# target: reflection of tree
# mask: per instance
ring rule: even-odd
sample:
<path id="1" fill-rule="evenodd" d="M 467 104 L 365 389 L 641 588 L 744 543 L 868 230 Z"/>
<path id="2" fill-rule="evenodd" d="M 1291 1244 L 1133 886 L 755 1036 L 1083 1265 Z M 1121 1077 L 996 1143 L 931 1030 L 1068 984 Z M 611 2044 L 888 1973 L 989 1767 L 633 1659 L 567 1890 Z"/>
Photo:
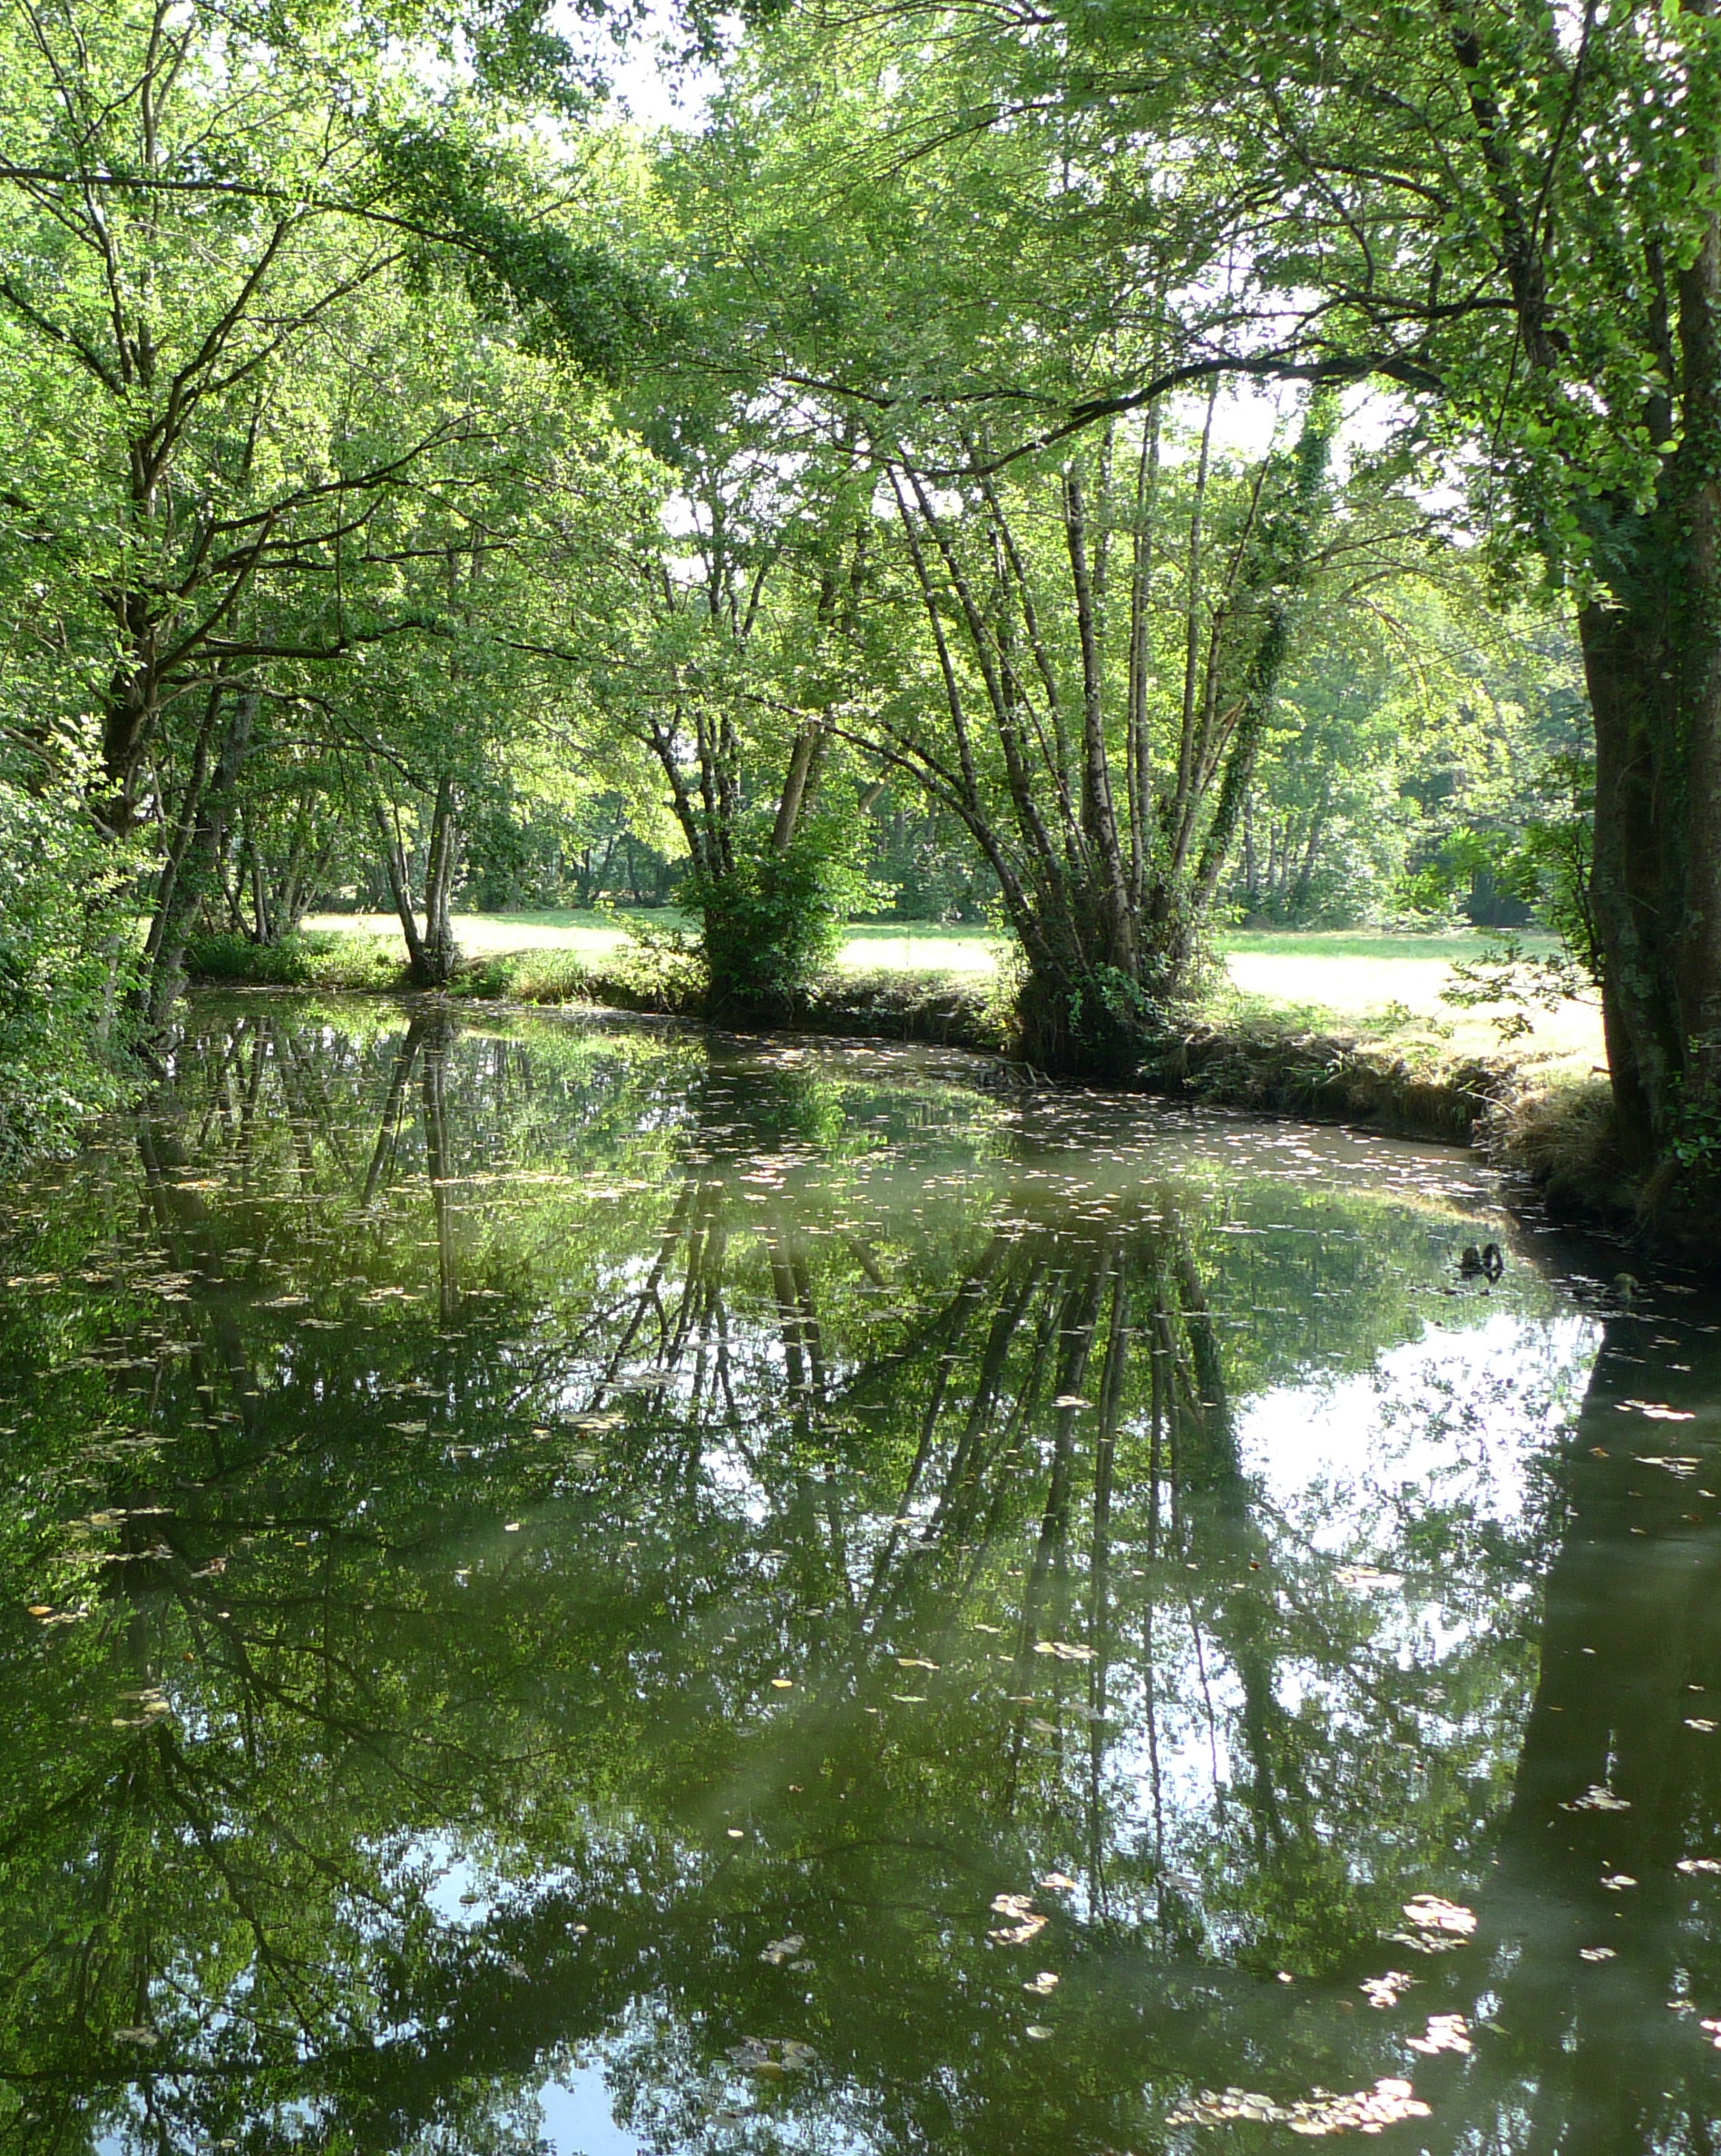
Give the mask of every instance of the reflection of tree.
<path id="1" fill-rule="evenodd" d="M 1612 1318 L 1581 1414 L 1554 1469 L 1551 1504 L 1560 1533 L 1544 1585 L 1538 1679 L 1500 1845 L 1500 1867 L 1481 1894 L 1478 1945 L 1459 1957 L 1442 1994 L 1485 2022 L 1467 2071 L 1453 2073 L 1441 2147 L 1487 2146 L 1516 2118 L 1522 2145 L 1583 2156 L 1714 2146 L 1716 2055 L 1693 2023 L 1721 2014 L 1721 1936 L 1714 1917 L 1721 1880 L 1677 1869 L 1683 1861 L 1721 1857 L 1721 1734 L 1693 1724 L 1721 1721 L 1721 1546 L 1716 1538 L 1715 1400 L 1721 1392 L 1721 1353 L 1707 1327 L 1681 1326 L 1681 1351 L 1693 1360 L 1656 1377 L 1657 1419 L 1622 1405 L 1645 1391 L 1645 1338 L 1667 1319 Z"/>
<path id="2" fill-rule="evenodd" d="M 1164 2112 L 1192 2085 L 1360 2086 L 1403 2065 L 1403 2018 L 1338 2014 L 1336 1995 L 1407 1950 L 1378 1942 L 1407 1896 L 1472 1870 L 1511 1755 L 1430 1709 L 1436 1690 L 1515 1701 L 1534 1652 L 1512 1592 L 1534 1550 L 1511 1535 L 1418 1544 L 1419 1563 L 1467 1565 L 1468 1614 L 1436 1651 L 1406 1632 L 1400 1603 L 1345 1589 L 1304 1517 L 1276 1512 L 1241 1452 L 1238 1398 L 1307 1358 L 1293 1244 L 1211 1233 L 1212 1186 L 1168 1175 L 1047 1191 L 1044 1153 L 969 1133 L 934 1090 L 905 1102 L 885 1080 L 664 1037 L 471 1038 L 435 1017 L 355 1038 L 268 1007 L 215 1032 L 114 1182 L 112 1219 L 142 1196 L 161 1301 L 150 1357 L 135 1352 L 142 1275 L 88 1297 L 83 1332 L 132 1452 L 65 1454 L 46 1514 L 126 1516 L 87 1532 L 91 1617 L 12 1638 L 28 1707 L 2 1735 L 0 2074 L 19 2148 L 79 2149 L 121 2126 L 138 2147 L 530 2148 L 533 2090 L 589 2043 L 653 2146 L 701 2146 L 747 2034 L 811 2043 L 820 2063 L 762 2095 L 805 2127 L 892 2151 L 1022 2151 L 1156 2145 Z M 1624 1642 L 1569 1760 L 1550 1684 L 1563 1609 L 1618 1590 L 1572 1526 L 1559 1547 L 1541 1684 L 1513 1800 L 1586 1833 L 1609 1823 L 1534 1796 L 1619 1745 L 1633 1663 Z M 1390 1283 L 1416 1221 L 1358 1202 L 1356 1291 L 1327 1318 L 1323 1351 L 1346 1368 L 1407 1328 Z M 1564 2004 L 1498 2014 L 1519 2053 L 1480 2046 L 1440 2119 L 1492 2120 L 1567 2026 Z M 1502 1942 L 1515 1908 L 1569 1890 L 1516 1824 L 1511 1860 L 1478 1901 Z M 1433 1964 L 1411 2005 L 1474 2004 L 1481 1945 Z M 998 1893 L 1029 1894 L 1047 1925 L 1021 1948 L 988 1944 Z M 1231 1184 L 1228 1226 L 1286 1220 L 1285 1189 Z M 39 1551 L 3 1539 L 14 1609 L 42 1590 Z M 1716 1815 L 1710 1783 L 1685 1774 L 1686 1833 Z M 1598 1516 L 1581 1447 L 1568 1468 L 1576 1522 Z M 1655 2146 L 1647 2116 L 1615 2109 L 1616 2147 Z M 759 1955 L 790 1933 L 807 1939 L 805 1975 Z M 1647 1645 L 1678 1602 L 1665 1583 L 1637 1626 Z M 1063 1976 L 1050 2004 L 1022 1994 L 1036 1968 Z M 1667 1717 L 1631 1739 L 1646 1776 Z M 1578 2024 L 1579 2070 L 1605 2035 Z M 1503 1998 L 1523 1971 L 1488 1962 Z"/>

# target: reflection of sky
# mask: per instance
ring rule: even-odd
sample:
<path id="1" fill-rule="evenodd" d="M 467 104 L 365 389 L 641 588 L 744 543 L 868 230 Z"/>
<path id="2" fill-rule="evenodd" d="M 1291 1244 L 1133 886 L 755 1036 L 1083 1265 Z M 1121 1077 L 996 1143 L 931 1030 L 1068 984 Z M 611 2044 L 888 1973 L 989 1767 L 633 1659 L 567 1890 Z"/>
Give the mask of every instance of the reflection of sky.
<path id="1" fill-rule="evenodd" d="M 1238 1413 L 1239 1440 L 1245 1466 L 1271 1506 L 1324 1552 L 1348 1557 L 1365 1553 L 1390 1565 L 1393 1534 L 1404 1517 L 1401 1491 L 1413 1483 L 1422 1500 L 1457 1506 L 1511 1529 L 1526 1526 L 1530 1466 L 1577 1408 L 1602 1335 L 1599 1321 L 1574 1312 L 1539 1321 L 1502 1311 L 1460 1334 L 1430 1328 L 1418 1339 L 1383 1352 L 1368 1373 L 1320 1383 L 1274 1387 L 1247 1402 Z"/>
<path id="2" fill-rule="evenodd" d="M 557 2081 L 545 2084 L 536 2094 L 542 2109 L 542 2132 L 546 2148 L 556 2156 L 635 2156 L 643 2145 L 636 2137 L 617 2125 L 601 2067 L 567 2068 Z"/>
<path id="3" fill-rule="evenodd" d="M 1501 1309 L 1457 1335 L 1431 1326 L 1420 1338 L 1384 1351 L 1365 1373 L 1274 1387 L 1239 1405 L 1237 1426 L 1244 1468 L 1257 1489 L 1270 1544 L 1295 1568 L 1299 1546 L 1316 1562 L 1362 1561 L 1381 1567 L 1389 1581 L 1352 1590 L 1369 1598 L 1369 1643 L 1361 1663 L 1341 1674 L 1282 1653 L 1274 1662 L 1274 1696 L 1290 1714 L 1324 1707 L 1335 1730 L 1356 1727 L 1346 1684 L 1371 1662 L 1433 1670 L 1499 1620 L 1502 1583 L 1495 1571 L 1474 1583 L 1446 1569 L 1433 1578 L 1404 1556 L 1398 1537 L 1424 1516 L 1428 1501 L 1515 1538 L 1531 1534 L 1536 1499 L 1533 1468 L 1579 1404 L 1601 1337 L 1598 1321 L 1570 1311 L 1536 1319 Z M 1221 1642 L 1210 1636 L 1198 1657 L 1193 1599 L 1187 1613 L 1161 1602 L 1156 1627 L 1158 1776 L 1170 1859 L 1185 1862 L 1208 1840 L 1214 1798 L 1237 1774 L 1228 1740 L 1244 1700 Z M 1139 1686 L 1117 1671 L 1110 1693 L 1114 1732 L 1106 1759 L 1139 1832 L 1151 1829 L 1151 1770 Z M 1414 1717 L 1435 1745 L 1451 1733 L 1433 1690 Z"/>

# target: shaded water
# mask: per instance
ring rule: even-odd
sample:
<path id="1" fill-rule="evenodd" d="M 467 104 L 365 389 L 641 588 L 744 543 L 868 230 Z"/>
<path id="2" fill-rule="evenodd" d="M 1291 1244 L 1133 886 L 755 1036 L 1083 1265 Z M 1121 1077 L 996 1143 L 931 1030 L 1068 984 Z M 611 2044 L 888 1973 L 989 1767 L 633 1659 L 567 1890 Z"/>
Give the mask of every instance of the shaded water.
<path id="1" fill-rule="evenodd" d="M 261 999 L 199 1006 L 171 1091 L 83 1160 L 7 1193 L 0 1221 L 0 1441 L 10 1502 L 0 1520 L 0 2149 L 32 2151 L 845 2151 L 965 2156 L 1282 2148 L 1364 2131 L 1403 2151 L 1710 2151 L 1721 2120 L 1721 1331 L 1703 1294 L 1663 1280 L 1623 1310 L 1462 1157 L 1091 1095 L 1016 1094 L 925 1056 L 565 1021 L 470 1025 L 382 1006 Z M 1460 1251 L 1493 1239 L 1507 1249 L 1499 1285 L 1460 1277 Z"/>

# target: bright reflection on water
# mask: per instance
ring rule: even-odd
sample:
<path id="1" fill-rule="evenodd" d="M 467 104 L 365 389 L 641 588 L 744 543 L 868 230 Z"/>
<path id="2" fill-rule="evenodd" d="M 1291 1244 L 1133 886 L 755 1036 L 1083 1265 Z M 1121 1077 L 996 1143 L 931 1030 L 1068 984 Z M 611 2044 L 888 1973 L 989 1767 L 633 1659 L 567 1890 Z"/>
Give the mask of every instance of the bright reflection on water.
<path id="1" fill-rule="evenodd" d="M 169 1093 L 85 1158 L 10 1191 L 0 1221 L 3 1642 L 10 1710 L 0 1733 L 0 2149 L 23 2151 L 816 2152 L 1030 2156 L 1297 2147 L 1308 2137 L 1378 2132 L 1393 2148 L 1606 2156 L 1712 2150 L 1721 2104 L 1721 1698 L 1716 1310 L 1684 1280 L 1604 1289 L 1618 1265 L 1512 1221 L 1463 1157 L 1103 1097 L 1017 1093 L 997 1073 L 904 1052 L 734 1041 L 645 1025 L 479 1022 L 263 998 L 200 1007 Z M 1502 1244 L 1501 1281 L 1462 1276 L 1463 1249 Z"/>

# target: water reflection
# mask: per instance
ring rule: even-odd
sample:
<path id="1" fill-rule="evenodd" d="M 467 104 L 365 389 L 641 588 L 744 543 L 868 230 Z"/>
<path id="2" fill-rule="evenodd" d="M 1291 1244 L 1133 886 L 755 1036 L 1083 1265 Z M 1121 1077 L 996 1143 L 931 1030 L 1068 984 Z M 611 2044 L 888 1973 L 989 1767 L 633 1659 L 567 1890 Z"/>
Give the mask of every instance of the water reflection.
<path id="1" fill-rule="evenodd" d="M 1697 2151 L 1714 2139 L 1721 1839 L 1715 1313 L 1671 1284 L 1625 1311 L 1558 1277 L 1462 1161 L 1086 1098 L 993 1093 L 914 1056 L 558 1024 L 458 1031 L 446 1016 L 255 1002 L 208 1011 L 172 1089 L 109 1149 L 16 1195 L 5 1230 L 4 1645 L 11 1679 L 0 1812 L 0 2145 L 25 2150 L 1089 2151 L 1262 2145 L 1379 2123 L 1406 2149 Z M 1459 1251 L 1487 1234 L 1510 1246 L 1501 1286 L 1460 1278 Z"/>

